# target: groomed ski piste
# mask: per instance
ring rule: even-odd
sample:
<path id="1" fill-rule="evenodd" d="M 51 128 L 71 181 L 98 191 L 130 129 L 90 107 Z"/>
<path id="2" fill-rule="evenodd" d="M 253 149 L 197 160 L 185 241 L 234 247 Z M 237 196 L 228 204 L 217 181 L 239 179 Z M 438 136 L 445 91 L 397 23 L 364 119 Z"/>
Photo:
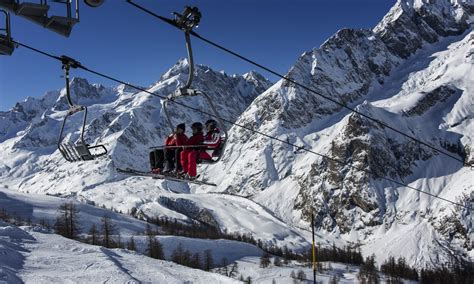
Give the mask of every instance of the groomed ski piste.
<path id="1" fill-rule="evenodd" d="M 282 267 L 273 265 L 269 268 L 259 268 L 260 257 L 263 252 L 258 248 L 250 244 L 227 240 L 212 240 L 198 239 L 175 236 L 155 236 L 163 246 L 166 260 L 171 259 L 172 252 L 180 245 L 185 249 L 202 254 L 206 250 L 211 250 L 216 264 L 212 273 L 179 265 L 170 261 L 157 260 L 146 256 L 146 238 L 143 234 L 146 228 L 147 223 L 128 216 L 69 199 L 33 194 L 23 194 L 4 188 L 0 188 L 0 207 L 15 216 L 36 225 L 18 227 L 0 220 L 0 281 L 7 283 L 62 283 L 66 282 L 85 283 L 242 283 L 234 279 L 216 273 L 221 259 L 225 257 L 229 263 L 238 262 L 239 271 L 236 277 L 250 278 L 257 283 L 272 283 L 273 279 L 279 283 L 292 282 L 291 273 L 303 270 L 309 278 L 312 274 L 312 269 L 297 263 L 291 263 Z M 101 218 L 106 214 L 117 227 L 123 241 L 127 241 L 132 235 L 137 245 L 137 252 L 124 249 L 108 249 L 100 246 L 96 246 L 65 238 L 38 224 L 45 221 L 53 225 L 57 217 L 57 209 L 63 202 L 74 202 L 79 210 L 79 219 L 83 229 L 87 232 L 94 223 L 99 227 Z M 326 283 L 336 276 L 343 283 L 353 283 L 359 270 L 357 266 L 327 262 L 332 268 L 327 272 L 318 274 L 318 279 Z M 151 225 L 154 230 L 160 228 Z"/>
<path id="2" fill-rule="evenodd" d="M 20 227 L 2 222 L 0 226 L 0 282 L 88 282 L 97 279 L 104 282 L 226 283 L 249 277 L 258 283 L 289 283 L 291 272 L 301 270 L 311 279 L 312 270 L 294 261 L 283 267 L 258 267 L 262 250 L 251 244 L 229 240 L 196 239 L 170 235 L 155 236 L 163 245 L 166 261 L 146 257 L 145 219 L 166 217 L 183 224 L 200 223 L 229 234 L 249 234 L 269 247 L 286 247 L 297 253 L 307 252 L 311 244 L 310 210 L 316 213 L 316 243 L 323 247 L 356 246 L 365 257 L 374 255 L 378 266 L 390 256 L 405 258 L 408 264 L 418 269 L 450 265 L 453 259 L 474 260 L 474 224 L 472 210 L 456 204 L 468 204 L 474 190 L 472 168 L 336 105 L 284 80 L 273 83 L 254 71 L 241 75 L 228 75 L 203 65 L 196 65 L 194 87 L 209 93 L 225 120 L 252 127 L 253 132 L 234 126 L 229 130 L 228 145 L 221 161 L 215 165 L 199 166 L 200 179 L 216 187 L 119 173 L 118 169 L 132 168 L 144 172 L 148 171 L 148 152 L 169 134 L 162 100 L 149 93 L 165 96 L 183 86 L 188 76 L 189 60 L 181 59 L 143 92 L 124 85 L 107 87 L 76 77 L 69 83 L 76 102 L 89 106 L 89 118 L 86 125 L 87 143 L 107 145 L 108 155 L 94 160 L 71 164 L 65 161 L 57 149 L 57 136 L 67 109 L 65 88 L 49 92 L 42 97 L 25 99 L 10 110 L 0 112 L 0 208 L 34 225 Z M 376 27 L 370 30 L 342 29 L 320 46 L 302 54 L 288 72 L 289 78 L 348 104 L 357 110 L 431 144 L 453 156 L 474 164 L 474 75 L 474 2 L 470 0 L 409 1 L 398 1 Z M 46 220 L 52 225 L 57 217 L 59 205 L 73 201 L 80 209 L 80 223 L 85 233 L 106 214 L 118 226 L 123 241 L 134 236 L 138 252 L 94 246 L 64 238 L 37 224 Z M 180 245 L 193 252 L 212 251 L 216 266 L 210 273 L 169 262 L 172 252 Z M 341 283 L 356 283 L 359 267 L 331 262 L 331 269 L 317 275 L 325 284 L 337 277 Z M 175 106 L 169 111 L 172 117 L 189 125 L 195 121 L 205 121 L 210 117 Z M 219 264 L 224 258 L 239 265 L 239 274 L 231 278 L 218 275 Z M 80 115 L 72 117 L 65 140 L 73 143 L 79 136 L 78 126 L 82 121 Z M 190 97 L 184 103 L 196 106 L 201 111 L 209 111 L 201 98 Z M 298 148 L 255 133 L 259 131 L 304 148 Z M 379 176 L 391 178 L 409 186 L 390 183 Z M 341 160 L 343 164 L 331 163 L 324 155 Z M 133 212 L 143 220 L 116 211 Z"/>

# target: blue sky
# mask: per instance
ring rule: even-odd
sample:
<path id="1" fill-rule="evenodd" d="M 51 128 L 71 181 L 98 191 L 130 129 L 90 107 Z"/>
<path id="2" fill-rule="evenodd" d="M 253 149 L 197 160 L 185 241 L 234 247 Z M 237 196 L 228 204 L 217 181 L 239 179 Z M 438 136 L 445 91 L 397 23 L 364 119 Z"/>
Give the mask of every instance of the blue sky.
<path id="1" fill-rule="evenodd" d="M 208 38 L 247 56 L 282 73 L 286 72 L 303 52 L 318 46 L 338 30 L 345 27 L 358 28 L 371 28 L 379 21 L 395 2 L 395 0 L 199 0 L 192 1 L 167 0 L 154 1 L 134 0 L 167 17 L 173 11 L 181 12 L 185 5 L 197 5 L 204 14 L 197 32 Z M 183 33 L 147 15 L 121 0 L 108 0 L 102 7 L 93 9 L 81 4 L 81 21 L 74 29 L 70 37 L 66 38 L 49 31 L 22 18 L 12 15 L 13 37 L 19 41 L 58 55 L 64 54 L 76 59 L 86 66 L 135 84 L 147 86 L 154 82 L 179 59 L 186 56 Z M 5 56 L 0 57 L 0 111 L 9 109 L 17 102 L 29 96 L 40 97 L 47 91 L 63 87 L 62 70 L 59 62 L 38 55 L 24 48 L 18 48 L 11 57 Z M 225 70 L 228 74 L 241 73 L 255 70 L 272 80 L 277 80 L 269 74 L 201 42 L 193 40 L 196 63 L 207 65 L 217 70 Z M 96 76 L 73 69 L 72 75 L 84 77 L 90 82 L 113 86 L 117 84 Z"/>

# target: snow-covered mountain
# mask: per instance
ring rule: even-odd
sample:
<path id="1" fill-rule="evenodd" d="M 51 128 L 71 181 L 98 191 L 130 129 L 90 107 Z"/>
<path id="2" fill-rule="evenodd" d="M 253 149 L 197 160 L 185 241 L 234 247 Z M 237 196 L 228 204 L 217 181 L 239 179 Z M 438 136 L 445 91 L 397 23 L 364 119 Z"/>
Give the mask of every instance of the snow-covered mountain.
<path id="1" fill-rule="evenodd" d="M 67 108 L 65 101 L 65 90 L 50 92 L 40 99 L 29 98 L 1 116 L 5 135 L 1 143 L 0 182 L 10 188 L 25 192 L 57 195 L 71 197 L 127 212 L 133 208 L 137 209 L 140 216 L 166 216 L 186 221 L 195 220 L 214 226 L 223 231 L 242 233 L 251 233 L 257 238 L 282 246 L 287 244 L 293 248 L 301 249 L 308 245 L 301 233 L 294 230 L 256 202 L 242 197 L 217 194 L 194 195 L 186 184 L 158 181 L 146 178 L 129 178 L 116 172 L 116 167 L 130 167 L 145 170 L 149 169 L 148 160 L 149 147 L 161 144 L 170 131 L 162 111 L 162 100 L 143 92 L 135 93 L 133 89 L 123 86 L 111 88 L 90 84 L 83 79 L 74 78 L 71 82 L 72 98 L 77 102 L 89 106 L 89 116 L 86 127 L 86 139 L 90 144 L 103 143 L 109 150 L 108 156 L 92 162 L 68 163 L 62 157 L 56 147 L 60 127 Z M 216 72 L 206 66 L 197 66 L 193 86 L 209 94 L 224 119 L 235 121 L 255 97 L 270 87 L 271 83 L 256 72 L 229 76 L 222 72 Z M 186 60 L 181 60 L 147 90 L 165 96 L 184 84 L 187 77 L 188 67 Z M 210 118 L 170 104 L 169 112 L 175 123 L 186 122 L 188 126 L 195 121 L 205 121 Z M 78 138 L 82 115 L 74 115 L 66 127 L 66 140 L 74 141 Z M 209 112 L 209 107 L 201 97 L 184 98 L 182 102 Z M 265 223 L 265 226 L 255 227 L 255 223 Z"/>
<path id="2" fill-rule="evenodd" d="M 258 97 L 239 119 L 238 124 L 250 125 L 256 129 L 346 163 L 346 165 L 292 147 L 236 127 L 231 130 L 231 144 L 222 162 L 222 167 L 208 168 L 209 176 L 217 177 L 218 191 L 247 196 L 267 207 L 287 223 L 306 228 L 311 211 L 315 213 L 317 226 L 323 239 L 338 239 L 361 244 L 365 254 L 375 253 L 380 261 L 388 255 L 405 256 L 411 264 L 421 266 L 448 260 L 450 250 L 464 256 L 472 255 L 472 214 L 469 210 L 460 208 L 381 179 L 387 177 L 454 201 L 464 203 L 474 188 L 472 170 L 453 160 L 392 131 L 287 81 L 282 80 Z M 288 77 L 340 102 L 444 150 L 461 159 L 472 162 L 474 95 L 474 71 L 473 66 L 474 35 L 472 24 L 474 6 L 472 1 L 399 1 L 373 30 L 342 29 L 320 47 L 302 55 L 288 73 Z"/>
<path id="3" fill-rule="evenodd" d="M 366 256 L 375 252 L 379 264 L 389 255 L 406 257 L 410 264 L 424 266 L 447 261 L 453 254 L 462 257 L 474 256 L 472 212 L 379 178 L 384 176 L 457 202 L 464 202 L 473 190 L 472 170 L 453 160 L 283 79 L 272 86 L 259 74 L 251 72 L 241 76 L 230 76 L 201 65 L 197 69 L 195 87 L 211 94 L 224 117 L 352 165 L 358 169 L 286 145 L 237 127 L 230 128 L 227 151 L 218 165 L 204 167 L 203 178 L 218 183 L 218 188 L 200 187 L 142 178 L 128 178 L 116 173 L 115 167 L 147 169 L 148 147 L 160 144 L 169 130 L 162 112 L 162 101 L 158 98 L 120 86 L 113 88 L 91 85 L 82 79 L 75 79 L 71 84 L 75 99 L 91 107 L 86 133 L 92 143 L 104 143 L 110 151 L 108 157 L 97 161 L 71 164 L 63 161 L 55 145 L 61 121 L 66 109 L 63 90 L 48 93 L 41 99 L 28 99 L 7 112 L 0 112 L 0 183 L 20 191 L 74 196 L 125 211 L 135 207 L 144 215 L 165 215 L 183 220 L 197 220 L 230 232 L 249 233 L 269 243 L 301 250 L 309 239 L 308 222 L 310 213 L 315 212 L 319 243 L 358 244 Z M 287 77 L 431 144 L 469 162 L 473 161 L 474 73 L 474 2 L 470 0 L 410 0 L 398 2 L 373 30 L 342 29 L 321 46 L 303 54 L 289 71 Z M 181 60 L 148 89 L 161 95 L 167 95 L 185 82 L 188 62 Z M 176 122 L 204 121 L 208 118 L 174 106 L 171 112 Z M 80 117 L 73 117 L 66 138 L 74 141 L 78 136 Z M 185 102 L 207 111 L 204 101 L 190 97 Z"/>
<path id="4" fill-rule="evenodd" d="M 103 176 L 104 170 L 113 170 L 117 166 L 148 169 L 148 147 L 161 145 L 170 131 L 162 112 L 162 100 L 143 92 L 136 93 L 129 87 L 119 86 L 114 89 L 96 85 L 90 85 L 85 79 L 75 78 L 70 83 L 73 100 L 77 103 L 90 106 L 86 130 L 86 142 L 105 144 L 110 150 L 109 158 L 96 162 L 97 168 L 101 170 L 99 180 L 110 180 L 110 176 Z M 1 114 L 1 123 L 2 161 L 0 166 L 3 176 L 24 178 L 29 175 L 33 184 L 45 177 L 40 174 L 55 172 L 54 180 L 64 185 L 62 177 L 66 177 L 64 171 L 69 170 L 69 164 L 64 162 L 56 148 L 57 138 L 62 121 L 67 109 L 65 89 L 49 92 L 41 99 L 29 98 L 18 104 L 11 110 Z M 193 86 L 208 93 L 212 98 L 224 118 L 234 121 L 256 96 L 268 88 L 271 83 L 255 72 L 250 72 L 242 76 L 235 75 L 229 76 L 224 73 L 216 72 L 206 66 L 197 66 L 196 79 Z M 182 85 L 186 78 L 188 70 L 187 60 L 181 60 L 167 72 L 154 84 L 148 90 L 162 96 L 166 96 Z M 210 118 L 192 112 L 188 109 L 171 104 L 169 111 L 175 123 L 186 122 L 188 126 L 195 121 L 205 121 Z M 78 137 L 82 119 L 81 115 L 71 116 L 65 129 L 65 140 L 74 142 Z M 209 106 L 201 97 L 186 98 L 181 101 L 209 113 Z M 85 163 L 73 169 L 79 179 L 83 180 L 79 175 L 91 167 Z M 44 182 L 44 188 L 56 187 L 48 182 Z M 82 185 L 72 183 L 73 187 Z M 63 170 L 55 170 L 63 166 Z M 71 184 L 66 186 L 71 190 Z"/>

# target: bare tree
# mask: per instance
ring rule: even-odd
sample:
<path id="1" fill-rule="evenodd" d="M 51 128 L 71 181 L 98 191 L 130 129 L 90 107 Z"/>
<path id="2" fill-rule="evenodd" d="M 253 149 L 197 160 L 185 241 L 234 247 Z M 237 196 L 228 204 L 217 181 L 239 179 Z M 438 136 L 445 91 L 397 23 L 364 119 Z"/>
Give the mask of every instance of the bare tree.
<path id="1" fill-rule="evenodd" d="M 113 224 L 109 216 L 108 215 L 104 215 L 101 219 L 101 223 L 102 227 L 101 229 L 102 237 L 102 242 L 105 247 L 109 248 L 113 246 L 114 245 L 114 241 L 112 236 L 117 232 L 117 228 L 115 224 Z"/>
<path id="2" fill-rule="evenodd" d="M 228 268 L 228 259 L 225 257 L 221 259 L 221 263 L 220 265 L 221 269 L 219 270 L 221 270 L 221 274 L 228 276 L 229 269 Z"/>
<path id="3" fill-rule="evenodd" d="M 155 236 L 151 235 L 149 235 L 148 238 L 148 245 L 147 252 L 150 257 L 157 259 L 164 259 L 164 255 L 163 248 L 162 244 L 157 240 Z"/>
<path id="4" fill-rule="evenodd" d="M 194 253 L 192 257 L 190 262 L 190 266 L 193 268 L 201 269 L 202 266 L 201 261 L 201 257 L 199 253 L 197 252 L 195 253 Z"/>
<path id="5" fill-rule="evenodd" d="M 97 245 L 99 244 L 98 239 L 98 232 L 95 223 L 94 223 L 89 231 L 90 239 L 92 245 Z"/>
<path id="6" fill-rule="evenodd" d="M 58 210 L 56 221 L 54 225 L 55 231 L 56 233 L 61 235 L 67 238 L 73 239 L 77 238 L 81 231 L 78 214 L 79 214 L 79 210 L 73 202 L 61 204 Z"/>
<path id="7" fill-rule="evenodd" d="M 238 264 L 237 262 L 233 262 L 233 263 L 228 271 L 227 276 L 233 278 L 237 275 L 239 271 L 238 270 Z"/>
<path id="8" fill-rule="evenodd" d="M 209 271 L 214 266 L 214 262 L 212 254 L 212 251 L 209 249 L 208 249 L 204 251 L 204 260 L 203 267 L 204 265 L 204 270 Z"/>
<path id="9" fill-rule="evenodd" d="M 136 246 L 133 235 L 130 239 L 130 240 L 127 245 L 127 249 L 129 250 L 136 251 Z"/>

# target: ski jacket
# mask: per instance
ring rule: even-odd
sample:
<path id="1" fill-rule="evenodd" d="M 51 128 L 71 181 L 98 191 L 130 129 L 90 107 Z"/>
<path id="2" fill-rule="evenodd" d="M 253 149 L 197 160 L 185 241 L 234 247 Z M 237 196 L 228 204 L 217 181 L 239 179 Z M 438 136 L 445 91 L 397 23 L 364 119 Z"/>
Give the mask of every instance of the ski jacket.
<path id="1" fill-rule="evenodd" d="M 199 145 L 203 144 L 204 138 L 204 136 L 202 132 L 200 132 L 190 137 L 187 141 L 185 145 Z"/>
<path id="2" fill-rule="evenodd" d="M 188 141 L 188 137 L 183 133 L 181 134 L 176 134 L 175 145 L 177 146 L 181 146 L 186 145 L 187 141 Z"/>
<path id="3" fill-rule="evenodd" d="M 214 129 L 208 132 L 205 137 L 203 142 L 208 148 L 208 150 L 214 150 L 210 153 L 208 153 L 214 157 L 218 156 L 220 152 L 221 142 L 222 144 L 222 139 L 220 134 L 220 130 L 218 128 L 214 128 Z"/>
<path id="4" fill-rule="evenodd" d="M 173 146 L 175 144 L 175 140 L 173 136 L 173 134 L 169 135 L 165 140 L 165 146 Z"/>
<path id="5" fill-rule="evenodd" d="M 171 134 L 166 138 L 165 142 L 165 146 L 179 146 L 186 145 L 188 138 L 185 134 Z"/>

